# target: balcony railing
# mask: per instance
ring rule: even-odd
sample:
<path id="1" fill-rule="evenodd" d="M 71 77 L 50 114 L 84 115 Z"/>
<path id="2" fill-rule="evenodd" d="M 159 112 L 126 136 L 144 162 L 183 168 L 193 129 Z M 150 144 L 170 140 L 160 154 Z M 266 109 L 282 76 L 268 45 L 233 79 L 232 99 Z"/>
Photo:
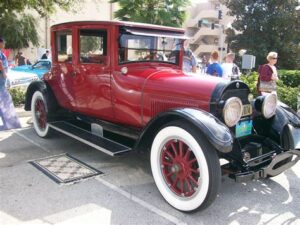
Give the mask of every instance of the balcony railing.
<path id="1" fill-rule="evenodd" d="M 202 37 L 207 36 L 214 36 L 218 37 L 220 35 L 220 31 L 217 29 L 213 29 L 205 27 L 201 27 L 198 31 L 193 37 L 190 41 L 191 44 L 198 44 Z"/>
<path id="2" fill-rule="evenodd" d="M 198 21 L 202 19 L 207 19 L 218 20 L 218 12 L 219 11 L 215 10 L 209 9 L 211 10 L 204 10 L 200 12 L 199 13 L 195 18 L 192 18 L 188 21 L 187 26 L 188 27 L 197 27 L 198 25 Z"/>

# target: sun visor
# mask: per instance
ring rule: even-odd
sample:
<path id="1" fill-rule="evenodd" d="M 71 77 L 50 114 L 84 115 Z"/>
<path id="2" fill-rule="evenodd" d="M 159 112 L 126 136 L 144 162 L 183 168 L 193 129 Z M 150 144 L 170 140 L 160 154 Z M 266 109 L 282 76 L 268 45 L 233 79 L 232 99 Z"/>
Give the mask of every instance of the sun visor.
<path id="1" fill-rule="evenodd" d="M 128 28 L 125 28 L 125 31 L 131 34 L 143 36 L 161 37 L 174 38 L 186 40 L 184 39 L 190 39 L 190 37 L 186 36 L 182 33 L 169 32 L 163 31 L 144 30 L 138 29 Z"/>

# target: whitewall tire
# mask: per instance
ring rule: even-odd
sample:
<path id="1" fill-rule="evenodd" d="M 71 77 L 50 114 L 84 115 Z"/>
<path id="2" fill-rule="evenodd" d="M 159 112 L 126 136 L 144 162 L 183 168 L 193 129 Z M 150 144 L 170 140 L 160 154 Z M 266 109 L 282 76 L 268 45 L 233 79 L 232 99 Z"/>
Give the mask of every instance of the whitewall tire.
<path id="1" fill-rule="evenodd" d="M 36 91 L 33 95 L 32 97 L 31 106 L 32 117 L 33 123 L 34 128 L 37 134 L 41 137 L 47 137 L 49 134 L 50 129 L 48 124 L 47 121 L 47 114 L 48 112 L 47 103 L 44 96 L 40 91 Z"/>
<path id="2" fill-rule="evenodd" d="M 156 184 L 160 192 L 166 201 L 175 208 L 182 211 L 192 211 L 201 208 L 205 208 L 211 204 L 217 195 L 220 184 L 221 177 L 221 173 L 219 161 L 216 151 L 207 141 L 202 138 L 196 130 L 180 121 L 168 125 L 159 131 L 155 137 L 151 149 L 151 167 L 153 176 Z"/>

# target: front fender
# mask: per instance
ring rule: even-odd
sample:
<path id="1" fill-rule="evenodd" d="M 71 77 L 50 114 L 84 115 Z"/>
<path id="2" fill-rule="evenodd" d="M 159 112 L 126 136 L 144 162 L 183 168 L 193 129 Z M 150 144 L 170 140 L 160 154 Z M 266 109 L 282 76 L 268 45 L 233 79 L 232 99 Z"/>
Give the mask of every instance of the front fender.
<path id="1" fill-rule="evenodd" d="M 180 108 L 161 113 L 151 120 L 144 129 L 137 142 L 135 147 L 138 149 L 142 148 L 146 146 L 151 146 L 151 143 L 156 133 L 160 130 L 162 126 L 172 121 L 179 120 L 183 120 L 190 124 L 198 129 L 217 150 L 223 153 L 227 153 L 231 151 L 233 143 L 233 138 L 228 127 L 218 120 L 218 119 L 208 112 L 197 109 L 189 108 Z"/>
<path id="2" fill-rule="evenodd" d="M 300 130 L 300 118 L 291 108 L 284 104 L 280 102 L 277 107 L 275 116 L 269 119 L 265 119 L 261 115 L 254 117 L 254 127 L 258 134 L 264 136 L 268 137 L 280 144 L 283 148 L 287 150 L 294 149 L 295 144 L 291 144 L 296 141 L 294 141 L 292 136 L 291 129 L 295 129 Z"/>

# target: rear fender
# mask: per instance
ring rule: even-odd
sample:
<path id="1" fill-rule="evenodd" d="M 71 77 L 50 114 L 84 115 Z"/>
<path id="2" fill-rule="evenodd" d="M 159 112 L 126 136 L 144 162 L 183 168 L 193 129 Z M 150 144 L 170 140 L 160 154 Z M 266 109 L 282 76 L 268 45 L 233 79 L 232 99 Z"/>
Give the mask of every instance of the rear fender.
<path id="1" fill-rule="evenodd" d="M 51 112 L 55 111 L 57 109 L 58 105 L 56 99 L 56 98 L 53 93 L 52 90 L 49 85 L 45 82 L 41 80 L 37 81 L 35 81 L 30 84 L 27 89 L 25 99 L 25 104 L 24 108 L 26 111 L 30 111 L 31 109 L 31 103 L 33 94 L 37 91 L 39 91 L 43 93 L 46 99 L 46 100 L 48 107 L 48 111 Z"/>
<path id="2" fill-rule="evenodd" d="M 204 135 L 207 139 L 219 152 L 226 153 L 231 152 L 233 143 L 233 138 L 228 128 L 214 116 L 204 111 L 198 109 L 186 108 L 181 108 L 179 109 L 175 109 L 170 111 L 164 112 L 152 119 L 144 129 L 136 143 L 135 148 L 138 150 L 150 148 L 152 142 L 157 132 L 166 124 L 172 121 L 179 120 L 185 121 L 198 129 L 200 133 Z"/>

